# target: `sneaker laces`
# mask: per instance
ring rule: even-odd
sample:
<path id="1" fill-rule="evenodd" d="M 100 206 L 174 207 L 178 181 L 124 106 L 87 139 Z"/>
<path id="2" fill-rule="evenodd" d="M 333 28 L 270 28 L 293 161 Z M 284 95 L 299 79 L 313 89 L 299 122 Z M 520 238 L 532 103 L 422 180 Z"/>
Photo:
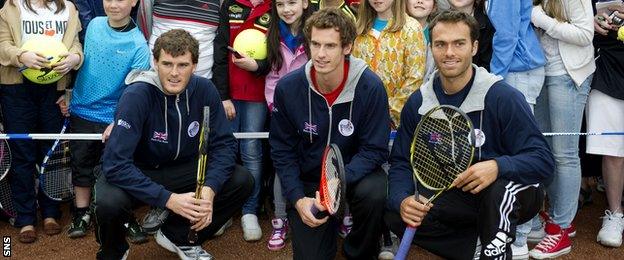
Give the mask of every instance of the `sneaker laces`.
<path id="1" fill-rule="evenodd" d="M 165 209 L 159 208 L 153 208 L 145 215 L 143 219 L 143 223 L 148 223 L 157 221 L 161 223 L 163 222 L 160 217 Z"/>
<path id="2" fill-rule="evenodd" d="M 279 225 L 278 221 L 279 219 L 274 219 L 272 225 L 273 223 L 273 228 L 271 238 L 271 240 L 283 239 L 283 235 L 286 231 L 286 227 L 287 223 L 284 219 L 281 219 L 282 220 L 281 227 L 275 227 Z"/>
<path id="3" fill-rule="evenodd" d="M 601 228 L 614 229 L 622 229 L 624 225 L 622 221 L 622 217 L 617 216 L 618 213 L 614 213 L 609 210 L 605 210 L 605 215 L 600 218 L 603 219 L 603 227 Z"/>
<path id="4" fill-rule="evenodd" d="M 547 234 L 538 244 L 535 248 L 543 252 L 548 251 L 552 248 L 556 246 L 559 242 L 562 236 L 562 232 L 558 234 Z"/>

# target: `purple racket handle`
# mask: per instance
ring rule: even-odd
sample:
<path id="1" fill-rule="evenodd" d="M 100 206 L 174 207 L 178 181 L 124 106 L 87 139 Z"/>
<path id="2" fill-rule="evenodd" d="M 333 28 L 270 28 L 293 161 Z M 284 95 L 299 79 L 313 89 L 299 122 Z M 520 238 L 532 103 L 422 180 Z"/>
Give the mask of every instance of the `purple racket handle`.
<path id="1" fill-rule="evenodd" d="M 316 216 L 319 212 L 319 209 L 314 205 L 312 205 L 311 209 L 311 213 Z"/>
<path id="2" fill-rule="evenodd" d="M 401 237 L 401 242 L 396 255 L 394 259 L 397 260 L 405 260 L 407 256 L 413 239 L 416 231 L 416 228 L 410 227 L 408 226 L 405 231 L 402 238 Z"/>

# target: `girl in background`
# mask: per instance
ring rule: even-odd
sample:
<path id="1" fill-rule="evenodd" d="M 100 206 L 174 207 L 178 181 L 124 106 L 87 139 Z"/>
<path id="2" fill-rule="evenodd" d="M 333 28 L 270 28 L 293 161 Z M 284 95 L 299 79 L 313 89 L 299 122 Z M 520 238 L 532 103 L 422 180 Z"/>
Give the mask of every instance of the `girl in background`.
<path id="1" fill-rule="evenodd" d="M 271 67 L 271 71 L 267 74 L 265 84 L 265 98 L 270 111 L 273 106 L 273 97 L 277 81 L 288 73 L 301 67 L 308 61 L 308 55 L 304 44 L 303 29 L 305 21 L 311 13 L 311 9 L 308 8 L 309 0 L 273 0 L 273 4 L 271 12 L 271 17 L 280 19 L 272 19 L 269 25 L 267 42 L 268 46 L 268 62 Z M 274 251 L 280 250 L 284 247 L 288 232 L 288 221 L 286 211 L 286 201 L 282 194 L 281 184 L 277 175 L 275 175 L 273 192 L 275 209 L 274 216 L 272 222 L 273 229 L 267 245 L 268 249 Z"/>
<path id="2" fill-rule="evenodd" d="M 423 29 L 423 34 L 425 39 L 426 57 L 425 70 L 425 74 L 424 81 L 427 81 L 429 77 L 435 68 L 430 46 L 430 36 L 429 32 L 428 23 L 437 13 L 437 4 L 436 0 L 406 0 L 407 8 L 408 15 L 417 20 L 420 24 Z"/>
<path id="3" fill-rule="evenodd" d="M 593 41 L 593 14 L 591 0 L 564 1 L 560 0 L 539 0 L 533 8 L 531 20 L 536 30 L 546 57 L 544 84 L 535 106 L 535 115 L 542 132 L 580 132 L 583 114 L 595 69 Z M 547 189 L 550 218 L 546 218 L 545 235 L 529 253 L 535 259 L 553 258 L 568 253 L 571 249 L 570 237 L 576 233 L 572 223 L 577 211 L 578 198 L 570 195 L 579 193 L 581 182 L 581 169 L 578 151 L 579 143 L 579 135 L 547 137 L 556 162 L 554 179 Z"/>
<path id="4" fill-rule="evenodd" d="M 81 29 L 77 10 L 70 1 L 62 0 L 41 1 L 33 0 L 11 0 L 6 3 L 0 11 L 0 88 L 5 127 L 6 133 L 58 133 L 62 126 L 62 115 L 58 104 L 63 103 L 63 92 L 71 81 L 69 71 L 78 69 L 82 62 L 82 48 L 78 38 L 78 33 Z M 61 232 L 61 227 L 56 221 L 61 215 L 57 202 L 46 197 L 40 186 L 38 194 L 35 189 L 36 166 L 43 158 L 53 143 L 28 140 L 9 140 L 12 155 L 10 184 L 17 213 L 14 226 L 21 228 L 18 240 L 23 243 L 32 243 L 38 238 L 35 227 L 37 220 L 37 206 L 41 209 L 44 231 L 47 235 L 55 235 Z M 68 52 L 60 55 L 63 59 L 50 67 L 46 57 L 36 52 L 22 49 L 22 44 L 30 39 L 46 35 L 62 42 L 67 47 Z M 23 66 L 35 69 L 49 67 L 64 76 L 58 82 L 50 84 L 37 84 L 23 77 L 18 69 Z"/>

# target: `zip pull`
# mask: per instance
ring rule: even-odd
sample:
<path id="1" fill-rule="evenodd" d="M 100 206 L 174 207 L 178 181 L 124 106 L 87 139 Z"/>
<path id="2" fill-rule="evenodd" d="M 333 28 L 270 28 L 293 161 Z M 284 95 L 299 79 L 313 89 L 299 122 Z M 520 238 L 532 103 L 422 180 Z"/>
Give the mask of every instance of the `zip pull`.
<path id="1" fill-rule="evenodd" d="M 175 102 L 178 103 L 179 103 L 180 99 L 179 94 L 177 94 L 176 97 Z"/>

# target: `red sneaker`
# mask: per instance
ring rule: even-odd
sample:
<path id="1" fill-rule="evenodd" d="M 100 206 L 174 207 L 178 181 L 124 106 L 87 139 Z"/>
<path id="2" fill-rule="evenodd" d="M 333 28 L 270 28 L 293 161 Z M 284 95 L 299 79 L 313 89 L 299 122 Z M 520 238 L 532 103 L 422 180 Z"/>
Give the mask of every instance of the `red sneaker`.
<path id="1" fill-rule="evenodd" d="M 563 229 L 559 226 L 551 222 L 547 222 L 545 227 L 546 235 L 529 253 L 532 258 L 537 259 L 555 258 L 568 253 L 571 251 L 571 242 L 568 235 L 567 229 Z"/>

